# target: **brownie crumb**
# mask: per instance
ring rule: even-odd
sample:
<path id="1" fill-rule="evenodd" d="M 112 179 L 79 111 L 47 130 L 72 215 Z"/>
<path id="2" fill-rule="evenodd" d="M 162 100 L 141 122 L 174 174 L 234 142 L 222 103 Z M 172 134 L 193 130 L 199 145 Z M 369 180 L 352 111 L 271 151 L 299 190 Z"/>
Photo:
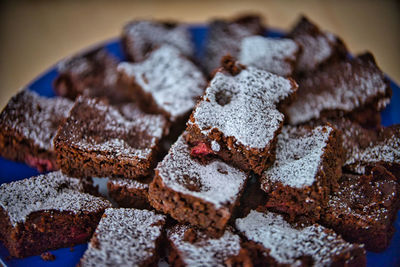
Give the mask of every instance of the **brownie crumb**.
<path id="1" fill-rule="evenodd" d="M 233 57 L 229 54 L 225 55 L 227 56 L 222 57 L 221 62 L 221 66 L 232 75 L 234 76 L 240 73 L 242 69 L 246 69 L 245 65 L 240 64 L 238 61 L 236 61 L 234 57 Z"/>
<path id="2" fill-rule="evenodd" d="M 53 254 L 49 252 L 45 252 L 40 255 L 40 256 L 42 260 L 47 261 L 54 261 L 56 258 L 54 254 L 53 256 Z"/>

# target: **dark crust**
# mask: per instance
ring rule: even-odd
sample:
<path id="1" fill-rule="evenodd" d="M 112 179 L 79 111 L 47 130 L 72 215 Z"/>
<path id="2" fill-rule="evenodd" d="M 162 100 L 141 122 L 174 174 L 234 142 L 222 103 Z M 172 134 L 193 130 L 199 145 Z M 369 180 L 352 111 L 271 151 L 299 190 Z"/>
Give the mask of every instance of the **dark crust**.
<path id="1" fill-rule="evenodd" d="M 109 195 L 120 207 L 131 208 L 142 209 L 146 209 L 150 210 L 152 207 L 149 202 L 148 193 L 148 188 L 131 188 L 127 186 L 123 185 L 116 184 L 109 181 L 107 185 Z"/>
<path id="2" fill-rule="evenodd" d="M 210 236 L 218 238 L 222 236 L 235 207 L 239 204 L 240 194 L 235 203 L 216 209 L 214 205 L 202 199 L 175 191 L 167 187 L 163 182 L 157 170 L 156 171 L 155 177 L 149 188 L 149 196 L 150 204 L 156 209 L 170 215 L 171 217 L 180 222 L 186 222 L 204 229 Z"/>
<path id="3" fill-rule="evenodd" d="M 83 212 L 78 214 L 74 214 L 52 210 L 45 212 L 35 212 L 30 215 L 25 223 L 20 223 L 13 227 L 10 222 L 8 216 L 0 206 L 0 240 L 8 250 L 11 256 L 19 258 L 23 258 L 33 255 L 38 255 L 49 250 L 57 249 L 63 247 L 68 247 L 87 242 L 90 238 L 96 227 L 104 211 L 103 209 L 91 213 Z"/>
<path id="4" fill-rule="evenodd" d="M 313 185 L 300 188 L 296 188 L 284 185 L 280 182 L 271 182 L 263 174 L 262 178 L 262 188 L 268 195 L 268 200 L 265 206 L 273 211 L 288 215 L 287 219 L 291 222 L 297 221 L 310 223 L 318 220 L 322 211 L 327 205 L 330 193 L 338 190 L 338 179 L 342 173 L 341 167 L 344 157 L 344 152 L 342 146 L 342 139 L 339 131 L 333 130 L 329 137 L 322 157 L 320 166 L 316 175 Z M 313 202 L 309 202 L 310 198 Z"/>
<path id="5" fill-rule="evenodd" d="M 184 264 L 183 259 L 182 261 L 183 256 L 173 243 L 172 241 L 168 239 L 168 250 L 169 248 L 168 262 L 170 266 L 179 267 L 184 267 L 188 265 Z"/>

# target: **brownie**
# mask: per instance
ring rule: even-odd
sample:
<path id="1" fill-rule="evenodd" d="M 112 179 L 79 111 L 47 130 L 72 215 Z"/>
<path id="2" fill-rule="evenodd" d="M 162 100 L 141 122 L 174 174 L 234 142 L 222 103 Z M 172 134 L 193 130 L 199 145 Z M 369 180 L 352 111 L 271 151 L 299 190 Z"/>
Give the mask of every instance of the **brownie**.
<path id="1" fill-rule="evenodd" d="M 238 255 L 241 248 L 239 236 L 233 233 L 232 229 L 227 228 L 222 236 L 218 238 L 213 238 L 209 236 L 203 231 L 191 226 L 182 224 L 179 224 L 167 230 L 167 237 L 169 245 L 169 256 L 168 261 L 171 266 L 226 266 L 230 258 Z"/>
<path id="2" fill-rule="evenodd" d="M 152 208 L 149 203 L 148 194 L 149 184 L 152 180 L 152 175 L 142 180 L 138 180 L 126 179 L 122 178 L 110 179 L 107 184 L 108 191 L 109 195 L 120 207 L 142 209 L 150 209 Z"/>
<path id="3" fill-rule="evenodd" d="M 94 234 L 90 241 L 89 245 L 82 258 L 79 265 L 83 267 L 86 266 L 157 266 L 159 255 L 160 242 L 162 241 L 163 230 L 166 218 L 164 215 L 159 215 L 152 211 L 120 208 L 120 209 L 110 208 L 112 209 L 106 209 Z"/>
<path id="4" fill-rule="evenodd" d="M 247 178 L 247 174 L 217 159 L 205 163 L 191 157 L 189 145 L 185 141 L 183 134 L 172 147 L 167 155 L 157 166 L 155 170 L 155 176 L 149 188 L 149 195 L 150 203 L 154 208 L 170 215 L 171 217 L 180 222 L 186 222 L 204 229 L 213 236 L 217 237 L 222 235 L 228 221 L 233 213 L 234 207 L 238 204 L 242 190 L 244 189 Z"/>
<path id="5" fill-rule="evenodd" d="M 354 58 L 348 59 L 328 65 L 324 68 L 297 80 L 299 87 L 296 100 L 289 105 L 286 110 L 289 124 L 301 124 L 311 120 L 318 120 L 325 118 L 351 117 L 356 120 L 372 126 L 380 125 L 379 116 L 370 116 L 381 111 L 390 102 L 391 94 L 391 89 L 387 80 L 384 76 L 383 72 L 378 68 L 372 55 L 368 53 Z"/>
<path id="6" fill-rule="evenodd" d="M 178 50 L 172 46 L 168 45 L 164 45 L 153 52 L 142 62 L 138 63 L 130 63 L 126 62 L 120 63 L 118 67 L 119 75 L 119 86 L 130 88 L 131 92 L 138 101 L 142 109 L 151 113 L 159 113 L 164 115 L 173 123 L 182 122 L 186 121 L 188 116 L 195 105 L 198 97 L 203 94 L 206 81 L 200 70 Z"/>
<path id="7" fill-rule="evenodd" d="M 342 40 L 333 34 L 332 33 L 323 31 L 306 17 L 302 16 L 289 34 L 289 36 L 300 45 L 302 51 L 301 51 L 295 70 L 296 74 L 302 74 L 313 71 L 324 65 L 346 58 L 347 54 L 347 49 Z"/>
<path id="8" fill-rule="evenodd" d="M 132 108 L 122 109 L 122 111 L 97 99 L 80 96 L 76 101 L 65 124 L 60 128 L 54 141 L 55 148 L 58 154 L 57 161 L 64 173 L 74 177 L 109 177 L 114 176 L 132 179 L 150 174 L 154 165 L 160 139 L 167 133 L 167 122 L 161 115 L 149 115 Z"/>
<path id="9" fill-rule="evenodd" d="M 8 250 L 11 256 L 21 258 L 42 253 L 48 250 L 71 246 L 86 242 L 91 236 L 105 209 L 111 207 L 111 203 L 107 200 L 84 193 L 84 189 L 79 179 L 67 177 L 58 171 L 34 177 L 0 185 L 0 240 Z"/>
<path id="10" fill-rule="evenodd" d="M 220 66 L 220 62 L 222 57 L 228 54 L 236 58 L 239 54 L 241 41 L 246 37 L 254 35 L 263 35 L 266 28 L 263 22 L 263 18 L 258 15 L 252 14 L 247 14 L 235 18 L 227 19 L 216 19 L 210 22 L 205 40 L 203 63 L 205 69 L 208 74 L 211 74 L 216 68 Z"/>
<path id="11" fill-rule="evenodd" d="M 366 266 L 365 250 L 361 245 L 348 243 L 333 231 L 317 224 L 306 226 L 293 225 L 284 220 L 282 216 L 271 212 L 263 213 L 255 211 L 251 211 L 247 217 L 236 220 L 236 228 L 247 240 L 251 244 L 245 247 L 255 249 L 250 253 L 260 258 L 252 258 L 255 263 L 260 262 L 265 266 Z"/>
<path id="12" fill-rule="evenodd" d="M 0 116 L 0 154 L 4 158 L 16 161 L 24 162 L 30 166 L 36 168 L 41 172 L 55 170 L 59 169 L 56 159 L 56 155 L 53 144 L 53 140 L 59 127 L 67 117 L 69 111 L 72 107 L 73 103 L 67 99 L 59 97 L 53 98 L 43 97 L 32 91 L 26 89 L 13 96 L 1 113 Z"/>
<path id="13" fill-rule="evenodd" d="M 241 63 L 259 68 L 272 73 L 282 76 L 291 76 L 294 70 L 300 51 L 299 45 L 294 40 L 283 38 L 270 38 L 259 36 L 251 36 L 243 39 L 240 47 L 240 51 L 238 58 Z"/>
<path id="14" fill-rule="evenodd" d="M 328 125 L 316 127 L 312 129 L 305 127 L 297 127 L 285 126 L 278 138 L 276 150 L 276 160 L 271 167 L 265 170 L 261 178 L 261 187 L 268 195 L 268 201 L 265 206 L 275 211 L 282 212 L 288 215 L 291 221 L 304 217 L 313 222 L 319 219 L 321 212 L 327 204 L 330 193 L 336 190 L 338 185 L 337 181 L 342 174 L 341 169 L 343 158 L 343 151 L 341 143 L 341 137 L 338 131 Z"/>
<path id="15" fill-rule="evenodd" d="M 187 124 L 187 141 L 195 147 L 192 154 L 202 157 L 206 155 L 215 155 L 227 162 L 245 171 L 251 170 L 259 174 L 273 161 L 276 138 L 281 129 L 285 117 L 279 110 L 279 106 L 292 97 L 298 87 L 294 80 L 285 78 L 250 66 L 246 67 L 235 62 L 232 58 L 226 57 L 224 63 L 224 67 L 219 70 L 209 84 L 201 100 L 196 106 Z"/>
<path id="16" fill-rule="evenodd" d="M 124 26 L 122 33 L 122 44 L 126 57 L 130 61 L 139 62 L 144 60 L 148 53 L 165 44 L 173 46 L 179 50 L 183 54 L 188 57 L 192 57 L 194 52 L 194 46 L 190 32 L 187 25 L 171 22 L 144 20 L 136 20 L 128 23 Z"/>
<path id="17" fill-rule="evenodd" d="M 397 211 L 400 206 L 400 186 L 396 181 L 394 176 L 383 167 L 378 165 L 372 169 L 370 174 L 361 175 L 343 174 L 339 181 L 339 191 L 333 193 L 330 197 L 328 205 L 321 218 L 321 223 L 325 226 L 333 229 L 345 239 L 350 242 L 365 244 L 365 249 L 376 252 L 380 252 L 387 248 L 395 231 L 394 223 L 396 219 Z"/>

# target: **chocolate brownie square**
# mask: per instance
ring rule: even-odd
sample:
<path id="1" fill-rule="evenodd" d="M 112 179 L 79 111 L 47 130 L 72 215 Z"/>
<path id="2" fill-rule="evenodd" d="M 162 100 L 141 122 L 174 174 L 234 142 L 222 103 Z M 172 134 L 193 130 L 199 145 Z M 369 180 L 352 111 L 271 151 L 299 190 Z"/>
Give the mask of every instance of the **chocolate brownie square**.
<path id="1" fill-rule="evenodd" d="M 241 248 L 239 235 L 234 234 L 231 228 L 227 228 L 222 236 L 218 238 L 213 238 L 209 236 L 203 231 L 191 226 L 182 224 L 178 224 L 167 230 L 167 237 L 169 245 L 169 255 L 168 262 L 173 266 L 228 266 L 229 259 L 238 255 Z"/>
<path id="2" fill-rule="evenodd" d="M 400 206 L 400 186 L 396 181 L 394 176 L 383 167 L 378 165 L 372 169 L 371 174 L 361 175 L 344 174 L 339 180 L 339 191 L 332 193 L 327 207 L 324 212 L 320 222 L 325 226 L 333 229 L 345 239 L 350 242 L 361 243 L 365 244 L 366 249 L 376 252 L 380 252 L 387 248 L 395 231 L 394 222 L 396 219 L 397 211 Z"/>
<path id="3" fill-rule="evenodd" d="M 190 148 L 182 134 L 171 148 L 168 154 L 157 166 L 155 170 L 155 177 L 149 188 L 149 195 L 150 203 L 154 208 L 170 215 L 171 217 L 180 222 L 186 222 L 204 229 L 213 236 L 221 236 L 235 208 L 239 201 L 241 193 L 245 186 L 247 179 L 247 174 L 217 159 L 204 163 L 190 156 Z"/>
<path id="4" fill-rule="evenodd" d="M 238 59 L 242 64 L 253 66 L 278 75 L 287 77 L 292 75 L 300 52 L 300 47 L 296 42 L 290 39 L 282 38 L 279 39 L 275 38 L 268 38 L 260 36 L 251 36 L 243 39 L 241 43 Z"/>
<path id="5" fill-rule="evenodd" d="M 3 110 L 0 115 L 0 156 L 11 160 L 24 162 L 30 166 L 36 168 L 41 172 L 46 171 L 57 170 L 59 167 L 56 161 L 56 155 L 53 144 L 53 140 L 57 132 L 58 128 L 66 118 L 73 104 L 70 100 L 61 97 L 51 98 L 43 97 L 32 91 L 25 89 L 20 92 L 11 99 Z"/>
<path id="6" fill-rule="evenodd" d="M 188 116 L 195 105 L 198 97 L 203 94 L 206 81 L 200 70 L 189 60 L 182 55 L 181 52 L 174 47 L 169 45 L 164 45 L 150 54 L 148 58 L 140 63 L 130 63 L 126 62 L 120 63 L 118 67 L 119 75 L 119 86 L 129 88 L 134 96 L 138 101 L 142 109 L 150 113 L 159 113 L 164 115 L 173 123 L 186 121 Z"/>
<path id="7" fill-rule="evenodd" d="M 331 192 L 337 190 L 337 181 L 342 174 L 341 170 L 344 152 L 341 143 L 341 137 L 338 131 L 328 125 L 313 128 L 284 126 L 280 135 L 279 134 L 276 150 L 276 159 L 272 166 L 265 170 L 261 178 L 261 187 L 268 195 L 268 201 L 265 206 L 275 211 L 282 212 L 288 215 L 291 221 L 304 217 L 313 222 L 319 219 L 320 214 L 327 204 Z"/>
<path id="8" fill-rule="evenodd" d="M 161 243 L 166 216 L 157 214 L 154 211 L 119 208 L 121 209 L 110 208 L 105 210 L 104 214 L 99 223 L 86 251 L 82 257 L 79 265 L 83 267 L 86 266 L 157 266 L 160 244 Z"/>
<path id="9" fill-rule="evenodd" d="M 236 220 L 236 229 L 246 238 L 249 243 L 246 247 L 252 250 L 250 254 L 258 256 L 252 258 L 255 265 L 260 264 L 264 266 L 365 266 L 366 262 L 365 251 L 361 245 L 347 243 L 342 237 L 331 230 L 317 224 L 306 226 L 293 225 L 289 223 L 280 215 L 271 212 L 263 213 L 252 210 L 247 217 Z"/>
<path id="10" fill-rule="evenodd" d="M 331 119 L 341 117 L 349 117 L 362 123 L 373 126 L 378 126 L 380 122 L 379 112 L 390 102 L 391 94 L 391 89 L 388 82 L 383 73 L 376 64 L 372 55 L 368 53 L 356 57 L 331 64 L 298 80 L 299 86 L 296 100 L 291 103 L 286 109 L 286 113 L 289 123 L 295 125 L 305 123 L 311 120 L 320 120 L 324 118 Z M 377 114 L 377 116 L 371 116 L 371 114 Z"/>
<path id="11" fill-rule="evenodd" d="M 74 177 L 106 177 L 117 176 L 131 179 L 150 174 L 154 165 L 160 140 L 167 133 L 167 122 L 161 115 L 150 115 L 137 111 L 136 117 L 125 110 L 120 111 L 116 108 L 100 100 L 79 96 L 76 101 L 65 124 L 59 130 L 55 138 L 54 143 L 58 156 L 57 161 L 64 173 Z"/>
<path id="12" fill-rule="evenodd" d="M 162 45 L 167 44 L 175 47 L 184 55 L 188 57 L 192 57 L 194 52 L 194 47 L 191 35 L 187 25 L 171 22 L 143 20 L 136 20 L 128 23 L 124 26 L 122 34 L 122 43 L 125 54 L 129 61 L 139 62 L 144 60 L 149 53 Z"/>
<path id="13" fill-rule="evenodd" d="M 152 175 L 144 179 L 138 180 L 127 179 L 121 178 L 110 179 L 107 184 L 108 192 L 109 196 L 121 207 L 129 208 L 144 209 L 150 209 L 152 208 L 149 202 L 148 195 L 149 184 L 152 180 Z"/>
<path id="14" fill-rule="evenodd" d="M 210 82 L 201 100 L 196 106 L 187 124 L 187 139 L 190 144 L 196 146 L 192 152 L 193 155 L 201 157 L 205 155 L 216 155 L 225 161 L 245 171 L 251 170 L 259 174 L 273 161 L 275 150 L 276 137 L 280 131 L 285 117 L 279 110 L 280 105 L 289 100 L 298 87 L 295 81 L 252 67 L 246 67 L 235 62 L 232 58 L 226 57 L 222 68 L 218 71 Z"/>
<path id="15" fill-rule="evenodd" d="M 306 17 L 302 16 L 298 22 L 289 34 L 289 37 L 299 44 L 301 48 L 301 52 L 295 69 L 296 74 L 302 74 L 313 71 L 324 65 L 340 60 L 345 59 L 347 55 L 347 49 L 342 40 L 330 32 L 321 31 L 318 26 L 313 23 Z"/>
<path id="16" fill-rule="evenodd" d="M 8 250 L 11 256 L 20 258 L 40 254 L 45 251 L 62 247 L 67 247 L 86 242 L 91 236 L 105 209 L 111 207 L 111 203 L 107 200 L 84 193 L 84 188 L 79 179 L 67 177 L 59 171 L 22 180 L 0 185 L 0 240 Z"/>
<path id="17" fill-rule="evenodd" d="M 263 35 L 266 29 L 261 16 L 253 14 L 246 14 L 236 18 L 226 19 L 216 19 L 210 22 L 207 35 L 205 41 L 203 64 L 205 69 L 208 74 L 211 74 L 214 70 L 220 66 L 220 62 L 222 57 L 228 54 L 234 57 L 239 55 L 241 41 L 246 37 L 254 35 Z"/>

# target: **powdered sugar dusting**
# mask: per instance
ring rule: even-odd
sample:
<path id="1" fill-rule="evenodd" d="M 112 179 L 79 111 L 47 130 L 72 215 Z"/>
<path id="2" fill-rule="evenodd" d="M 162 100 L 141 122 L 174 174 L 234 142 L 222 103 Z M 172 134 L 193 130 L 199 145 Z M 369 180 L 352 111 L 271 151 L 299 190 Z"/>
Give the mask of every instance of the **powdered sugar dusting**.
<path id="1" fill-rule="evenodd" d="M 81 266 L 142 266 L 145 262 L 153 257 L 156 252 L 156 244 L 162 233 L 162 230 L 166 219 L 164 215 L 159 215 L 152 211 L 145 210 L 127 209 L 122 208 L 118 209 L 111 208 L 106 210 L 85 253 L 81 261 Z"/>
<path id="2" fill-rule="evenodd" d="M 190 157 L 190 150 L 182 135 L 171 148 L 167 156 L 158 165 L 156 169 L 165 185 L 175 191 L 197 197 L 214 204 L 216 208 L 232 205 L 237 199 L 242 189 L 247 178 L 246 174 L 238 169 L 234 168 L 219 160 L 215 160 L 207 165 L 202 164 Z"/>
<path id="3" fill-rule="evenodd" d="M 85 211 L 90 212 L 95 212 L 106 208 L 111 207 L 111 203 L 107 200 L 84 193 L 80 180 L 63 175 L 60 171 L 58 171 L 34 177 L 0 185 L 0 206 L 5 210 L 9 217 L 11 223 L 14 227 L 18 223 L 23 223 L 27 220 L 28 216 L 34 212 L 40 211 L 45 212 L 53 210 L 64 212 L 70 212 L 74 214 L 78 214 Z"/>
<path id="4" fill-rule="evenodd" d="M 123 187 L 127 187 L 129 189 L 148 189 L 149 187 L 149 183 L 147 183 L 136 180 L 128 179 L 118 178 L 116 179 L 110 179 L 109 182 L 117 186 Z"/>
<path id="5" fill-rule="evenodd" d="M 241 45 L 239 57 L 240 62 L 246 65 L 250 65 L 281 76 L 288 76 L 292 74 L 299 50 L 299 46 L 291 39 L 284 39 L 268 38 L 260 36 L 252 36 L 243 39 Z"/>
<path id="6" fill-rule="evenodd" d="M 204 135 L 207 135 L 215 128 L 222 132 L 226 137 L 232 136 L 236 139 L 237 143 L 246 146 L 263 149 L 269 145 L 279 129 L 284 117 L 282 113 L 278 111 L 276 105 L 281 101 L 287 98 L 295 91 L 296 87 L 290 80 L 252 67 L 248 67 L 235 76 L 229 76 L 219 72 L 215 76 L 210 83 L 202 100 L 197 106 L 193 114 L 194 121 L 200 129 Z"/>
<path id="7" fill-rule="evenodd" d="M 323 227 L 317 224 L 300 229 L 295 228 L 285 221 L 281 215 L 275 214 L 270 212 L 265 214 L 252 210 L 246 218 L 236 220 L 236 228 L 245 235 L 248 239 L 261 244 L 269 251 L 269 255 L 275 259 L 278 263 L 294 265 L 300 264 L 299 257 L 304 256 L 311 256 L 314 260 L 313 265 L 318 266 L 331 266 L 335 257 L 360 247 L 346 242 L 334 232 Z"/>
<path id="8" fill-rule="evenodd" d="M 227 229 L 222 237 L 215 239 L 211 238 L 204 233 L 198 230 L 195 230 L 186 225 L 179 224 L 167 231 L 168 238 L 179 252 L 182 260 L 186 266 L 226 266 L 225 261 L 230 257 L 237 255 L 240 249 L 240 239 L 238 235 L 233 234 L 231 230 Z M 192 242 L 185 241 L 185 232 L 190 229 L 194 230 L 196 233 L 196 241 L 192 243 Z"/>

